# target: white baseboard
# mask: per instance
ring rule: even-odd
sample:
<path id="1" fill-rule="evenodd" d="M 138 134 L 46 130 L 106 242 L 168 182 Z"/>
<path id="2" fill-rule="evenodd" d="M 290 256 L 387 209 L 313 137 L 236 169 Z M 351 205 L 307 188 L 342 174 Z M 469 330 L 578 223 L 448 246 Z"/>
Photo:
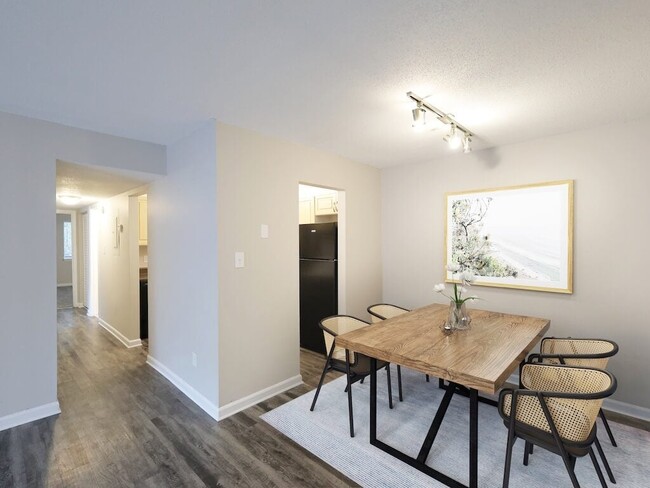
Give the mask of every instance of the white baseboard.
<path id="1" fill-rule="evenodd" d="M 278 394 L 302 384 L 303 383 L 301 375 L 297 375 L 292 377 L 240 399 L 225 405 L 219 408 L 219 415 L 218 419 L 222 420 L 230 416 Z"/>
<path id="2" fill-rule="evenodd" d="M 73 307 L 76 308 L 83 308 L 84 306 L 82 302 L 73 302 Z"/>
<path id="3" fill-rule="evenodd" d="M 128 348 L 138 347 L 142 345 L 141 339 L 130 340 L 119 331 L 115 328 L 102 319 L 98 317 L 98 322 L 100 326 L 101 326 L 122 343 Z"/>
<path id="4" fill-rule="evenodd" d="M 58 401 L 25 410 L 2 417 L 0 417 L 0 431 L 1 431 L 27 423 L 35 421 L 40 419 L 61 413 L 60 407 Z"/>
<path id="5" fill-rule="evenodd" d="M 57 287 L 65 287 L 72 286 L 72 283 L 57 283 Z"/>
<path id="6" fill-rule="evenodd" d="M 219 411 L 218 407 L 190 385 L 184 380 L 159 361 L 150 355 L 148 355 L 146 362 L 168 380 L 209 415 L 216 420 L 219 420 Z"/>
<path id="7" fill-rule="evenodd" d="M 610 411 L 650 423 L 650 408 L 643 407 L 623 402 L 609 398 L 604 398 L 602 408 L 605 410 Z M 517 385 L 519 384 L 519 377 L 518 373 L 514 373 L 508 378 L 507 382 Z"/>

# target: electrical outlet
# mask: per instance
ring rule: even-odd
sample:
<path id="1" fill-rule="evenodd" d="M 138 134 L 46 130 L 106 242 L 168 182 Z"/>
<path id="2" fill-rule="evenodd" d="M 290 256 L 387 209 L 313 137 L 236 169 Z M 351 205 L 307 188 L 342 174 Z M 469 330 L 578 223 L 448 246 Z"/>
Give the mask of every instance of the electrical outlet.
<path id="1" fill-rule="evenodd" d="M 244 268 L 245 266 L 245 257 L 244 252 L 239 251 L 235 253 L 235 268 Z"/>
<path id="2" fill-rule="evenodd" d="M 192 353 L 192 365 L 195 367 L 197 367 L 198 362 L 198 358 L 196 353 Z"/>

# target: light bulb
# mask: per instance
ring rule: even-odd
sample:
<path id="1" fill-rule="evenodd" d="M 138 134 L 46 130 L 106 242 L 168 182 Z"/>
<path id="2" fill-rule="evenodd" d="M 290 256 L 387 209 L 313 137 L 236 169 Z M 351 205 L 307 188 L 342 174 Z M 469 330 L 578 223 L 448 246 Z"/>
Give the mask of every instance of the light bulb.
<path id="1" fill-rule="evenodd" d="M 450 131 L 443 139 L 448 143 L 451 149 L 456 149 L 461 146 L 462 142 L 461 137 L 458 130 L 456 129 L 456 125 L 452 123 Z"/>

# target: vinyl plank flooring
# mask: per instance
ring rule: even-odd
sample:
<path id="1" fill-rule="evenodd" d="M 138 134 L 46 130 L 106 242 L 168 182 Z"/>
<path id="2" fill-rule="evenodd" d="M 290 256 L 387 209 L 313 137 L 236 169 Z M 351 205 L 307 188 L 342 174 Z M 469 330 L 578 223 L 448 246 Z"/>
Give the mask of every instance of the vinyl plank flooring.
<path id="1" fill-rule="evenodd" d="M 79 308 L 58 310 L 58 395 L 62 410 L 60 415 L 0 432 L 0 487 L 7 488 L 168 487 L 340 487 L 357 485 L 258 418 L 263 413 L 314 389 L 318 382 L 325 358 L 309 351 L 301 351 L 301 372 L 306 383 L 217 423 L 146 363 L 146 350 L 125 348 Z M 327 382 L 340 375 L 329 373 Z"/>

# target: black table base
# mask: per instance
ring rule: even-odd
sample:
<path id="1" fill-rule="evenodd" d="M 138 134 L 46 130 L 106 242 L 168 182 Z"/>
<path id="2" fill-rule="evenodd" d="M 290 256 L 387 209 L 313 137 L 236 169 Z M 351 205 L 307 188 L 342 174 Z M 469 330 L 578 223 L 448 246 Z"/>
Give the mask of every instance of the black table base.
<path id="1" fill-rule="evenodd" d="M 445 394 L 428 431 L 421 448 L 416 459 L 377 439 L 376 433 L 377 413 L 377 388 L 376 361 L 373 357 L 371 361 L 370 406 L 370 443 L 376 447 L 446 485 L 453 488 L 468 488 L 467 486 L 441 472 L 436 470 L 425 464 L 454 393 L 467 394 L 470 400 L 469 416 L 469 488 L 477 488 L 478 484 L 478 404 L 479 400 L 478 391 L 452 382 L 445 386 Z"/>

